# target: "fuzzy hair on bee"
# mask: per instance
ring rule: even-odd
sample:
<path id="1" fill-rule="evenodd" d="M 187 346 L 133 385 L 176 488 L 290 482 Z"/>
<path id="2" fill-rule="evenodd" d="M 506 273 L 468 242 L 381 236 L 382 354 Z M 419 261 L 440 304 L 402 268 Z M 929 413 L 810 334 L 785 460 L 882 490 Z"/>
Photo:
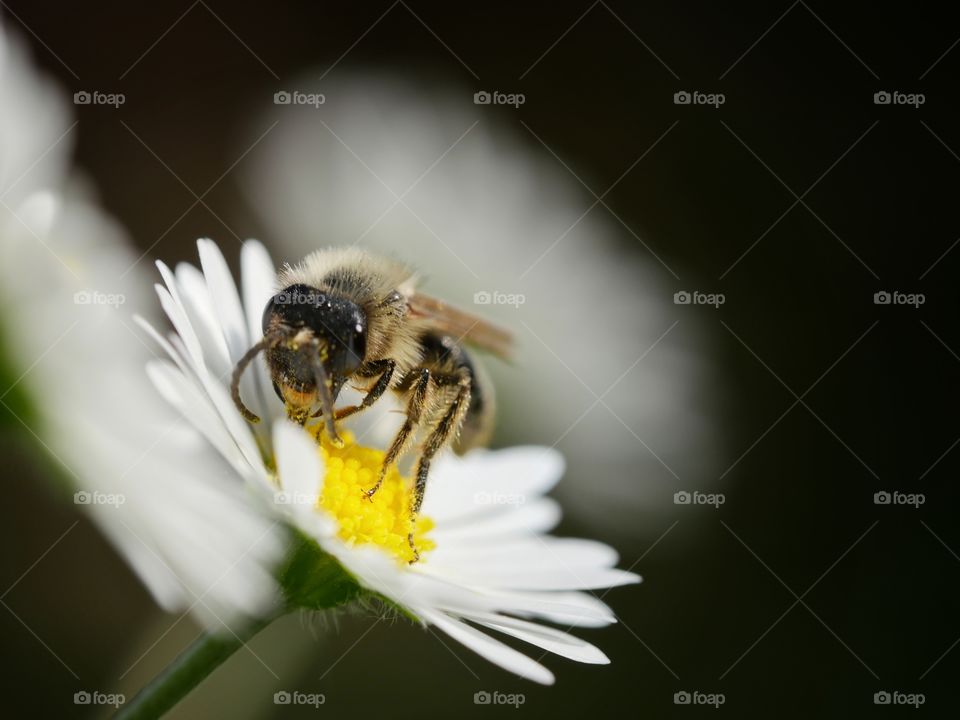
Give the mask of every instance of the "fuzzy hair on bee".
<path id="1" fill-rule="evenodd" d="M 262 351 L 276 392 L 291 419 L 302 424 L 321 418 L 331 442 L 338 443 L 337 422 L 372 407 L 389 389 L 405 407 L 405 420 L 386 452 L 378 480 L 364 495 L 372 501 L 389 468 L 421 438 L 417 452 L 412 513 L 415 518 L 422 502 L 431 460 L 448 445 L 458 453 L 486 443 L 491 433 L 494 414 L 494 394 L 485 373 L 467 349 L 467 344 L 507 358 L 513 341 L 509 332 L 418 291 L 416 272 L 403 263 L 355 248 L 331 248 L 315 251 L 295 265 L 282 267 L 277 277 L 276 292 L 264 308 L 263 337 L 239 361 L 233 373 L 232 396 L 239 410 L 251 423 L 259 420 L 244 404 L 239 392 L 240 380 L 245 369 Z M 347 382 L 365 395 L 359 404 L 336 408 L 336 401 Z"/>
<path id="2" fill-rule="evenodd" d="M 392 357 L 397 363 L 396 373 L 401 376 L 419 361 L 420 355 L 417 340 L 421 330 L 415 323 L 405 322 L 399 311 L 403 304 L 392 297 L 393 293 L 399 293 L 405 301 L 415 292 L 416 276 L 413 270 L 401 262 L 366 252 L 358 247 L 324 249 L 315 251 L 293 266 L 287 265 L 278 273 L 277 288 L 278 292 L 295 285 L 302 285 L 327 291 L 339 297 L 347 298 L 361 307 L 367 315 L 368 327 L 367 352 L 374 358 Z"/>

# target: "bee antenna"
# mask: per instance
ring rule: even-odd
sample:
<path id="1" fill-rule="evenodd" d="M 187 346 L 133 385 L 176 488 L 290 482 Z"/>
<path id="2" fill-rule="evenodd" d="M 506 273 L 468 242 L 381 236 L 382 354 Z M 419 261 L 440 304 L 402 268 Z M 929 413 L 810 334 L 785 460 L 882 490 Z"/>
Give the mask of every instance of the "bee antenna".
<path id="1" fill-rule="evenodd" d="M 266 335 L 249 349 L 238 361 L 232 373 L 231 390 L 231 395 L 237 409 L 246 420 L 252 423 L 259 423 L 261 418 L 246 407 L 241 398 L 239 386 L 243 374 L 247 367 L 260 352 L 273 347 L 280 342 L 283 336 L 277 332 Z"/>
<path id="2" fill-rule="evenodd" d="M 316 383 L 320 397 L 321 406 L 329 437 L 334 444 L 340 445 L 342 442 L 336 432 L 332 394 L 327 372 L 319 353 L 313 353 L 311 356 L 311 361 L 315 376 Z"/>

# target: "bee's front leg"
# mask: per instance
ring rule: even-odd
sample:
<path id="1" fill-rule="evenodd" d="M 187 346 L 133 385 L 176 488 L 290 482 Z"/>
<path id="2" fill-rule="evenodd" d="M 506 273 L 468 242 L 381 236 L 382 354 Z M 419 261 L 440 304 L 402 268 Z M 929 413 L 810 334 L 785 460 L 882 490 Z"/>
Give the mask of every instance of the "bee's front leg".
<path id="1" fill-rule="evenodd" d="M 378 380 L 366 394 L 359 405 L 347 406 L 336 411 L 335 418 L 340 420 L 367 409 L 381 397 L 390 385 L 396 365 L 395 361 L 391 359 L 384 359 L 370 363 L 358 373 L 360 376 L 368 378 L 379 376 Z"/>

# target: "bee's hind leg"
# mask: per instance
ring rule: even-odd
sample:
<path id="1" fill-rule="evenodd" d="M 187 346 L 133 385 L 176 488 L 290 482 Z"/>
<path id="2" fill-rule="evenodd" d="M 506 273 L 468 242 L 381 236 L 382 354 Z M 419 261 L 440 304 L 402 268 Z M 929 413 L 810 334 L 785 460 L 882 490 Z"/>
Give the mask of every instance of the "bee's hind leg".
<path id="1" fill-rule="evenodd" d="M 435 375 L 434 380 L 439 385 L 455 385 L 457 389 L 445 412 L 426 440 L 416 466 L 416 482 L 411 505 L 411 522 L 415 525 L 423 501 L 430 465 L 433 457 L 454 438 L 464 419 L 470 404 L 471 390 L 471 375 L 465 371 L 450 375 Z M 415 554 L 411 564 L 419 560 L 419 554 L 414 541 L 414 527 L 411 527 L 407 541 Z"/>
<path id="2" fill-rule="evenodd" d="M 363 493 L 366 498 L 372 498 L 382 485 L 387 471 L 405 450 L 413 438 L 414 432 L 420 423 L 423 412 L 428 400 L 431 380 L 431 371 L 427 368 L 419 368 L 412 371 L 407 377 L 415 378 L 410 389 L 405 421 L 395 437 L 386 453 L 377 482 L 374 486 Z"/>

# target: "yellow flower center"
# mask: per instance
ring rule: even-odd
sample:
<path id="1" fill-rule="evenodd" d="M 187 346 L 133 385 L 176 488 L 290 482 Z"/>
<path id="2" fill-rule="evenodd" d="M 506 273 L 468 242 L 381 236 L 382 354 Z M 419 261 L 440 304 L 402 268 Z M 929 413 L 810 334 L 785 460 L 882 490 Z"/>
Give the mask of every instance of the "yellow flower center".
<path id="1" fill-rule="evenodd" d="M 325 432 L 319 432 L 319 450 L 326 468 L 323 491 L 317 506 L 331 513 L 338 523 L 338 535 L 349 547 L 358 544 L 373 544 L 381 547 L 403 563 L 415 560 L 415 553 L 408 540 L 409 532 L 414 531 L 414 542 L 422 560 L 425 553 L 434 548 L 436 544 L 425 535 L 435 526 L 430 518 L 420 515 L 415 523 L 411 513 L 412 485 L 410 479 L 403 477 L 394 464 L 389 468 L 380 489 L 369 499 L 364 493 L 375 485 L 385 456 L 383 451 L 357 444 L 352 433 L 341 431 L 343 446 L 337 447 L 329 441 Z"/>

